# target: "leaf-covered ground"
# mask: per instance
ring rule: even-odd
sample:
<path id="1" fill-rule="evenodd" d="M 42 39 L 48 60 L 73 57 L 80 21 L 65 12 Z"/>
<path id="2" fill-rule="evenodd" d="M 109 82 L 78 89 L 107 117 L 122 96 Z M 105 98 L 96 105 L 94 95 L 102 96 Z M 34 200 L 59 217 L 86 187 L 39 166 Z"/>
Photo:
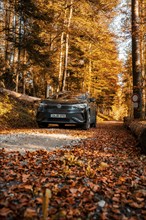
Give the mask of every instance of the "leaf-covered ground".
<path id="1" fill-rule="evenodd" d="M 80 145 L 51 152 L 43 151 L 27 152 L 23 155 L 18 152 L 8 153 L 4 149 L 0 150 L 0 219 L 12 220 L 15 219 L 33 219 L 62 220 L 69 219 L 80 220 L 84 219 L 119 220 L 146 220 L 146 156 L 142 155 L 140 151 L 136 146 L 136 141 L 129 132 L 125 130 L 122 124 L 118 123 L 104 123 L 99 125 L 94 130 L 94 135 Z"/>

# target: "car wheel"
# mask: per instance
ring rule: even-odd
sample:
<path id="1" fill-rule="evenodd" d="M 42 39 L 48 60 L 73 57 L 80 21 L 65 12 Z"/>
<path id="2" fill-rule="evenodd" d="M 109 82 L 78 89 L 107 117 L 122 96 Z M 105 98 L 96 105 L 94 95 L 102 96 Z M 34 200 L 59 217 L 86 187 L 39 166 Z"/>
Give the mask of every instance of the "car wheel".
<path id="1" fill-rule="evenodd" d="M 48 126 L 48 124 L 46 123 L 38 123 L 38 127 L 41 128 L 47 128 Z"/>
<path id="2" fill-rule="evenodd" d="M 96 117 L 93 124 L 92 122 L 92 127 L 95 128 L 96 128 Z"/>
<path id="3" fill-rule="evenodd" d="M 87 115 L 87 119 L 86 122 L 83 126 L 84 131 L 85 130 L 88 130 L 90 127 L 90 113 L 88 111 Z"/>
<path id="4" fill-rule="evenodd" d="M 93 128 L 96 128 L 96 123 L 95 121 L 92 125 Z"/>

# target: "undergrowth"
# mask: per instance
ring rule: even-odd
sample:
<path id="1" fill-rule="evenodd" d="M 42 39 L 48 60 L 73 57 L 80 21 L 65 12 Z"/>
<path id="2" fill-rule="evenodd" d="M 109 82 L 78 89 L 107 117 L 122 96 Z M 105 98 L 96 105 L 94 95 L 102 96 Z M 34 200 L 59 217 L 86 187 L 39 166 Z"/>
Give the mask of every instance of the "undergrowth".
<path id="1" fill-rule="evenodd" d="M 37 126 L 36 122 L 35 121 L 35 110 L 34 106 L 26 101 L 27 102 L 18 99 L 20 98 L 15 98 L 5 94 L 1 93 L 0 94 L 0 130 L 15 128 L 33 128 Z"/>

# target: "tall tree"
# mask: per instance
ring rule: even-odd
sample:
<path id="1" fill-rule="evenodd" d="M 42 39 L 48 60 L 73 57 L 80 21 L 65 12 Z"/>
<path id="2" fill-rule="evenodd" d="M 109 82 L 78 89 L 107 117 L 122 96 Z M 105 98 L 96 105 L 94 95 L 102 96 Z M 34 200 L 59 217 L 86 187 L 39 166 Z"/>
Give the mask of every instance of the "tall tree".
<path id="1" fill-rule="evenodd" d="M 140 37 L 139 33 L 140 29 L 140 15 L 139 8 L 140 4 L 139 0 L 132 0 L 132 65 L 133 83 L 133 95 L 137 95 L 138 99 L 136 103 L 134 103 L 134 109 L 133 114 L 134 118 L 141 118 L 142 116 L 142 74 L 141 68 L 140 49 Z"/>
<path id="2" fill-rule="evenodd" d="M 139 11 L 140 9 L 140 33 L 139 31 L 140 39 L 140 58 L 141 64 L 142 80 L 142 118 L 145 118 L 146 114 L 146 59 L 145 55 L 146 51 L 146 38 L 145 40 L 146 26 L 145 18 L 146 16 L 146 1 L 144 0 L 140 0 Z"/>

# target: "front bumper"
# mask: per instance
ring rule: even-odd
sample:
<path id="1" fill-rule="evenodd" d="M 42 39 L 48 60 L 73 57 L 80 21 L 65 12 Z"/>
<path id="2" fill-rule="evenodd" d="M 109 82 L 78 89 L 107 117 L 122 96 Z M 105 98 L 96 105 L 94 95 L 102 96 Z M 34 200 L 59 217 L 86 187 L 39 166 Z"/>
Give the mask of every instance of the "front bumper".
<path id="1" fill-rule="evenodd" d="M 36 119 L 37 123 L 41 123 L 56 124 L 84 124 L 86 122 L 86 118 L 87 112 L 86 114 L 86 109 L 79 110 L 73 111 L 58 111 L 58 109 L 53 111 L 48 111 L 38 112 L 36 116 Z M 54 118 L 56 117 L 52 118 L 51 115 L 52 114 L 64 114 L 67 116 L 63 118 Z"/>

